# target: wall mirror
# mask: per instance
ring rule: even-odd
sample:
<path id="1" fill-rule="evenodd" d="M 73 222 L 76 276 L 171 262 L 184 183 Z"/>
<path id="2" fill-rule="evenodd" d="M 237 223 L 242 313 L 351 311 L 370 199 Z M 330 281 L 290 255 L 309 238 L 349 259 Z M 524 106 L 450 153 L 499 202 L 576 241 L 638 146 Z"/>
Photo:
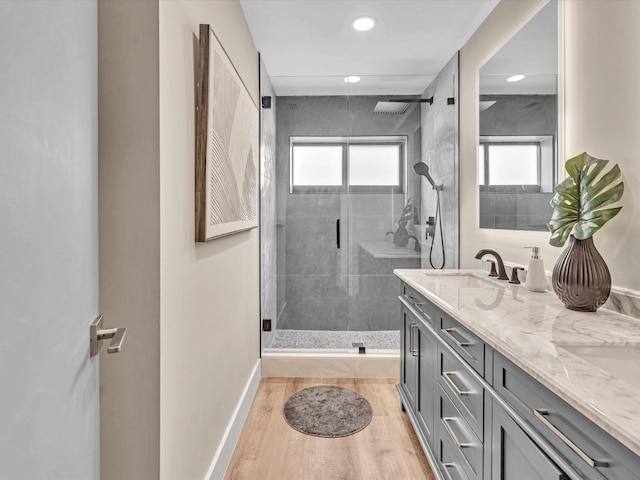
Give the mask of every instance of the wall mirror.
<path id="1" fill-rule="evenodd" d="M 558 100 L 557 90 L 558 68 L 558 0 L 551 0 L 513 37 L 491 58 L 479 70 L 479 141 L 478 160 L 479 228 L 538 231 L 547 231 L 546 224 L 551 217 L 552 211 L 550 203 L 558 177 Z"/>

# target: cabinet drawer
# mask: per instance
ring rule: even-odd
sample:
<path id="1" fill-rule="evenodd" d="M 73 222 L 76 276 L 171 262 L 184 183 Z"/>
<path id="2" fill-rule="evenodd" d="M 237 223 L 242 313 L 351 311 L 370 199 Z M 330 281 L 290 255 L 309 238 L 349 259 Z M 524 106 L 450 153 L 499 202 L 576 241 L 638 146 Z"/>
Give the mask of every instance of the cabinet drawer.
<path id="1" fill-rule="evenodd" d="M 476 336 L 447 315 L 439 311 L 437 324 L 437 328 L 441 337 L 446 342 L 475 370 L 482 376 L 484 376 L 484 343 Z"/>
<path id="2" fill-rule="evenodd" d="M 557 480 L 569 480 L 568 476 L 548 457 L 505 411 L 499 407 L 494 408 L 492 426 L 493 431 L 492 440 L 492 480 L 507 480 L 523 478 L 530 479 Z"/>
<path id="3" fill-rule="evenodd" d="M 434 326 L 434 321 L 436 310 L 435 306 L 422 295 L 412 288 L 405 284 L 402 284 L 402 295 L 407 302 L 414 307 L 417 311 L 421 313 L 429 325 Z"/>
<path id="4" fill-rule="evenodd" d="M 484 390 L 482 386 L 469 369 L 461 360 L 457 358 L 442 345 L 438 345 L 438 357 L 437 362 L 438 382 L 451 399 L 478 438 L 483 441 L 484 399 Z"/>
<path id="5" fill-rule="evenodd" d="M 439 438 L 447 438 L 453 447 L 459 454 L 464 468 L 469 477 L 473 479 L 482 479 L 483 455 L 483 445 L 443 389 L 439 385 L 438 432 Z"/>
<path id="6" fill-rule="evenodd" d="M 494 353 L 494 389 L 510 404 L 515 408 L 530 425 L 534 427 L 539 434 L 586 478 L 593 479 L 624 480 L 637 480 L 640 476 L 640 458 L 572 407 L 500 354 Z"/>
<path id="7" fill-rule="evenodd" d="M 441 437 L 438 439 L 437 452 L 438 466 L 447 480 L 471 480 L 463 467 L 463 461 L 460 456 L 451 443 L 446 437 Z"/>

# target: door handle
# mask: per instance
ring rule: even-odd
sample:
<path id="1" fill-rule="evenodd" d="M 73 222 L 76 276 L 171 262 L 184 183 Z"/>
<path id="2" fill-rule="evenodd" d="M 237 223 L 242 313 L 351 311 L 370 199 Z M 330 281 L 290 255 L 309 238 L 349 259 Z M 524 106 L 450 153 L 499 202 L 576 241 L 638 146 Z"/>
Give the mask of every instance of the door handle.
<path id="1" fill-rule="evenodd" d="M 413 328 L 415 324 L 413 322 L 410 324 L 409 337 L 409 353 L 413 356 L 414 350 L 413 352 L 414 346 L 414 330 Z"/>
<path id="2" fill-rule="evenodd" d="M 340 249 L 340 219 L 337 219 L 336 222 L 336 244 L 338 249 Z"/>
<path id="3" fill-rule="evenodd" d="M 121 350 L 126 332 L 126 328 L 113 328 L 103 329 L 103 316 L 99 315 L 90 325 L 90 353 L 92 357 L 98 354 L 102 346 L 102 341 L 106 339 L 111 339 L 111 342 L 107 350 L 107 353 L 117 353 Z"/>
<path id="4" fill-rule="evenodd" d="M 417 323 L 413 323 L 411 326 L 412 331 L 413 335 L 413 345 L 412 356 L 419 356 L 420 353 L 419 346 L 416 349 L 416 332 L 418 331 L 418 327 Z"/>

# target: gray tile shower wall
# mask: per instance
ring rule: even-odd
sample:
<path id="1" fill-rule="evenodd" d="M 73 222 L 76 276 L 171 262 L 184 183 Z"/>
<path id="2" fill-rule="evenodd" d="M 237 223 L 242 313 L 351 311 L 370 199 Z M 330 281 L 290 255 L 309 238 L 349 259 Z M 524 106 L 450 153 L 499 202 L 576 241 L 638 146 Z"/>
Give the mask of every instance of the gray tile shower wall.
<path id="1" fill-rule="evenodd" d="M 554 193 L 509 193 L 481 192 L 479 196 L 480 222 L 480 228 L 499 228 L 517 230 L 547 231 L 546 224 L 551 217 L 553 212 L 550 201 Z"/>
<path id="2" fill-rule="evenodd" d="M 290 158 L 289 137 L 294 136 L 357 136 L 404 135 L 408 137 L 408 168 L 418 161 L 420 153 L 420 107 L 414 105 L 403 115 L 374 114 L 373 110 L 378 101 L 389 97 L 361 96 L 335 96 L 313 97 L 277 97 L 277 166 L 278 270 L 278 306 L 281 310 L 279 328 L 302 330 L 398 330 L 394 300 L 398 289 L 397 281 L 392 273 L 394 260 L 378 259 L 362 254 L 360 244 L 364 242 L 392 242 L 385 232 L 395 229 L 394 223 L 398 220 L 409 196 L 418 194 L 416 175 L 408 175 L 407 194 L 316 194 L 290 193 Z M 419 259 L 402 259 L 401 268 L 420 268 Z M 341 220 L 341 249 L 336 246 L 336 219 Z"/>
<path id="3" fill-rule="evenodd" d="M 557 95 L 482 95 L 480 101 L 497 101 L 491 107 L 481 112 L 479 129 L 480 136 L 509 136 L 556 135 L 557 129 Z"/>

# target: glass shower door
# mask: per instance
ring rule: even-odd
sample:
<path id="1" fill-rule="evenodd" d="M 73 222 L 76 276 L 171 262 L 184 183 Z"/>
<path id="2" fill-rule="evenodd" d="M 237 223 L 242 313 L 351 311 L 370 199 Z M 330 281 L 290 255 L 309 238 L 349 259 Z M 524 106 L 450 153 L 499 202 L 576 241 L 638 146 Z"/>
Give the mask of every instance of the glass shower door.
<path id="1" fill-rule="evenodd" d="M 420 157 L 420 107 L 417 103 L 403 105 L 402 113 L 378 113 L 385 97 L 353 95 L 349 97 L 351 120 L 349 127 L 348 190 L 349 265 L 348 269 L 349 287 L 349 330 L 354 341 L 363 343 L 367 349 L 399 349 L 399 332 L 397 298 L 400 283 L 392 271 L 397 268 L 420 268 L 421 250 L 418 221 L 418 210 L 420 203 L 418 185 L 408 171 Z"/>
<path id="2" fill-rule="evenodd" d="M 348 288 L 346 276 L 349 232 L 343 221 L 348 215 L 344 192 L 345 135 L 347 131 L 348 103 L 344 95 L 319 96 L 302 96 L 294 95 L 277 97 L 277 214 L 280 233 L 278 237 L 278 331 L 273 347 L 296 348 L 347 348 L 343 333 L 348 330 Z"/>

